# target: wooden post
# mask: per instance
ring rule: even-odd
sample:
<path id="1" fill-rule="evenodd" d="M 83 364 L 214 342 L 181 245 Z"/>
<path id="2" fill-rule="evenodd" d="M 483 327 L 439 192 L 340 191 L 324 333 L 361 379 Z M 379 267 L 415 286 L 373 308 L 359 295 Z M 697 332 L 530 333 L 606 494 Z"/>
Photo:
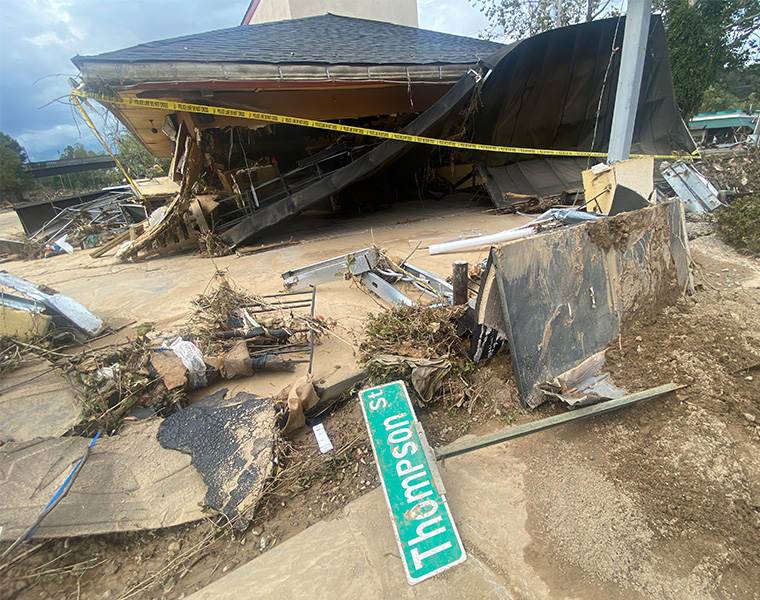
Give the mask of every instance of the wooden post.
<path id="1" fill-rule="evenodd" d="M 453 263 L 453 274 L 452 278 L 453 294 L 453 305 L 462 305 L 468 303 L 468 262 L 465 260 L 455 260 Z"/>

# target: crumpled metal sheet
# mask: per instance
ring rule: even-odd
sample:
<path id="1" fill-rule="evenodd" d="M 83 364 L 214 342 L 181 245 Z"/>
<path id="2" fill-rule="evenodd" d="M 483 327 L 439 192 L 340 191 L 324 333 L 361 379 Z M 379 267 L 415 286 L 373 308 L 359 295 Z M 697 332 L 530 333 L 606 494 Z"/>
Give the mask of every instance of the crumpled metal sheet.
<path id="1" fill-rule="evenodd" d="M 575 367 L 559 375 L 552 380 L 538 384 L 536 387 L 548 396 L 555 398 L 574 408 L 593 404 L 604 401 L 621 397 L 627 393 L 625 389 L 618 388 L 611 380 L 608 372 L 603 371 L 606 357 L 604 350 L 591 356 Z"/>
<path id="2" fill-rule="evenodd" d="M 575 367 L 616 339 L 625 320 L 654 310 L 693 288 L 683 210 L 681 202 L 670 202 L 571 227 L 567 227 L 507 243 L 492 249 L 477 304 L 476 317 L 479 323 L 506 333 L 522 405 L 533 408 L 544 402 L 547 396 L 536 387 Z"/>
<path id="3" fill-rule="evenodd" d="M 64 316 L 70 323 L 91 336 L 99 334 L 106 327 L 102 320 L 78 302 L 46 286 L 33 283 L 3 270 L 0 274 L 0 285 L 13 289 L 44 305 L 55 313 Z"/>

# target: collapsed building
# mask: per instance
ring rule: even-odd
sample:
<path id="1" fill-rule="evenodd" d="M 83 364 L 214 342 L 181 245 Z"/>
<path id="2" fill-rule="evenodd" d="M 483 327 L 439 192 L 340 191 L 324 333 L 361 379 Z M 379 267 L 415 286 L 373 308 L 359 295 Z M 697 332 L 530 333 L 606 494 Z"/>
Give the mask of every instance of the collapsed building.
<path id="1" fill-rule="evenodd" d="M 509 208 L 515 194 L 545 196 L 581 190 L 581 173 L 592 161 L 584 153 L 605 151 L 609 143 L 625 17 L 557 29 L 508 45 L 429 31 L 395 24 L 329 15 L 243 26 L 148 43 L 95 56 L 78 56 L 72 59 L 81 72 L 78 93 L 97 96 L 155 156 L 173 155 L 171 175 L 183 184 L 174 212 L 186 210 L 191 192 L 199 181 L 215 195 L 215 201 L 203 203 L 204 225 L 232 246 L 246 242 L 308 208 L 370 210 L 403 198 L 405 190 L 429 191 L 484 186 L 497 208 Z M 664 30 L 659 16 L 652 16 L 632 148 L 633 153 L 666 155 L 675 150 L 690 152 L 695 147 L 676 107 Z M 446 140 L 449 147 L 375 137 L 369 129 Z M 301 119 L 296 124 L 274 123 L 233 114 L 242 110 Z M 452 140 L 511 148 L 519 151 L 481 152 L 454 145 Z M 551 156 L 519 152 L 524 148 L 578 152 L 578 156 Z M 230 110 L 228 115 L 203 113 L 204 106 Z M 313 121 L 331 124 L 334 130 L 314 127 Z M 106 102 L 102 97 L 122 99 L 121 103 Z M 129 99 L 156 102 L 129 103 Z"/>
<path id="2" fill-rule="evenodd" d="M 565 28 L 506 46 L 371 21 L 328 16 L 238 28 L 153 43 L 95 57 L 76 57 L 83 79 L 74 96 L 100 100 L 154 153 L 172 155 L 171 177 L 181 185 L 169 204 L 152 212 L 144 238 L 137 223 L 123 234 L 129 252 L 160 235 L 164 252 L 197 242 L 193 227 L 239 245 L 308 209 L 361 209 L 403 199 L 406 186 L 422 191 L 483 187 L 498 209 L 511 209 L 519 199 L 603 189 L 610 202 L 608 218 L 563 208 L 508 232 L 489 253 L 478 296 L 458 325 L 471 332 L 471 359 L 480 361 L 508 345 L 522 407 L 534 408 L 550 397 L 583 409 L 431 450 L 425 440 L 425 458 L 441 459 L 672 392 L 681 386 L 671 383 L 629 394 L 603 371 L 606 347 L 620 338 L 625 320 L 656 308 L 693 289 L 683 207 L 678 201 L 636 210 L 624 193 L 623 162 L 594 171 L 587 168 L 610 144 L 623 18 Z M 42 531 L 52 537 L 163 527 L 201 519 L 206 506 L 224 514 L 227 522 L 243 530 L 274 469 L 274 399 L 241 392 L 229 399 L 224 388 L 185 407 L 177 399 L 183 390 L 206 386 L 216 377 L 252 376 L 256 370 L 293 370 L 308 363 L 308 375 L 292 384 L 277 424 L 285 436 L 332 408 L 338 397 L 365 378 L 365 372 L 351 373 L 336 386 L 316 387 L 312 381 L 316 286 L 352 274 L 390 304 L 415 304 L 392 287 L 396 282 L 429 294 L 432 303 L 467 303 L 467 263 L 459 260 L 461 301 L 452 286 L 406 263 L 394 271 L 395 261 L 370 248 L 282 273 L 287 292 L 257 296 L 234 291 L 220 270 L 218 290 L 195 301 L 201 312 L 219 304 L 228 307 L 203 318 L 210 323 L 195 339 L 228 340 L 223 354 L 216 345 L 201 349 L 179 336 L 169 347 L 163 332 L 148 341 L 149 324 L 136 351 L 91 370 L 97 396 L 112 395 L 116 372 L 137 363 L 146 377 L 118 401 L 125 415 L 129 400 L 149 389 L 154 419 L 102 442 L 104 461 L 89 468 L 74 494 Z M 648 189 L 652 189 L 652 156 L 694 149 L 676 109 L 663 28 L 658 17 L 652 19 L 631 151 L 647 156 Z M 7 479 L 5 501 L 16 545 L 36 528 L 24 529 L 38 511 L 27 498 L 52 485 L 51 471 L 93 447 L 75 435 L 62 442 L 53 436 L 43 443 L 50 462 L 28 460 L 30 446 L 5 446 L 4 463 L 34 465 L 33 475 Z M 431 400 L 452 363 L 447 359 L 384 354 L 372 358 L 386 366 L 404 362 L 422 404 Z M 31 296 L 17 307 L 62 300 L 53 290 L 6 276 L 6 285 Z M 289 314 L 288 321 L 260 325 L 256 312 Z M 321 453 L 334 450 L 324 429 L 313 428 Z M 392 518 L 404 523 L 420 520 L 412 509 Z M 42 226 L 58 226 L 71 216 L 62 212 Z M 308 360 L 283 360 L 282 355 L 308 352 Z M 580 177 L 583 170 L 597 177 L 586 186 Z M 614 215 L 615 201 L 623 201 L 622 214 Z M 376 444 L 375 457 L 388 492 Z M 104 479 L 132 486 L 103 486 Z M 148 378 L 146 359 L 158 376 Z M 116 432 L 105 419 L 97 427 Z M 85 453 L 62 490 L 86 459 Z M 101 333 L 99 319 L 89 333 Z"/>

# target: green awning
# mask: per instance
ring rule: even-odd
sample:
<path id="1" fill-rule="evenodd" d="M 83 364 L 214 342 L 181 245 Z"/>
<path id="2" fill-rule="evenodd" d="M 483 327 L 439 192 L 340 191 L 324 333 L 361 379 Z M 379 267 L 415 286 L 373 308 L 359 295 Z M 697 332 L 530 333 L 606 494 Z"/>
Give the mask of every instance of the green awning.
<path id="1" fill-rule="evenodd" d="M 749 115 L 742 115 L 720 116 L 717 115 L 710 118 L 698 117 L 692 118 L 689 122 L 689 129 L 693 131 L 696 130 L 705 130 L 744 127 L 754 128 L 754 118 Z"/>

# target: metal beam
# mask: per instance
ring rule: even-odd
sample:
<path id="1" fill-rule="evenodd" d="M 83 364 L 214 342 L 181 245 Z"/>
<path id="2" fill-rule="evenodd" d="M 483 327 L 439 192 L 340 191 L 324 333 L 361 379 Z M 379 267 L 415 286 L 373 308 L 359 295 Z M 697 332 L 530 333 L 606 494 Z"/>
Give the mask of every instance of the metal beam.
<path id="1" fill-rule="evenodd" d="M 300 268 L 288 271 L 282 274 L 285 288 L 289 290 L 302 290 L 311 286 L 315 286 L 339 279 L 344 279 L 347 274 L 360 275 L 375 268 L 379 259 L 377 252 L 374 248 L 368 248 L 329 259 Z"/>
<path id="2" fill-rule="evenodd" d="M 638 104 L 652 10 L 652 0 L 628 0 L 628 7 L 625 24 L 622 53 L 613 116 L 608 153 L 608 162 L 612 163 L 629 159 L 634 126 Z"/>
<path id="3" fill-rule="evenodd" d="M 490 434 L 453 443 L 436 450 L 436 459 L 441 460 L 500 443 L 570 422 L 609 412 L 686 387 L 687 386 L 670 383 L 661 386 L 582 408 L 562 414 L 506 429 Z"/>

